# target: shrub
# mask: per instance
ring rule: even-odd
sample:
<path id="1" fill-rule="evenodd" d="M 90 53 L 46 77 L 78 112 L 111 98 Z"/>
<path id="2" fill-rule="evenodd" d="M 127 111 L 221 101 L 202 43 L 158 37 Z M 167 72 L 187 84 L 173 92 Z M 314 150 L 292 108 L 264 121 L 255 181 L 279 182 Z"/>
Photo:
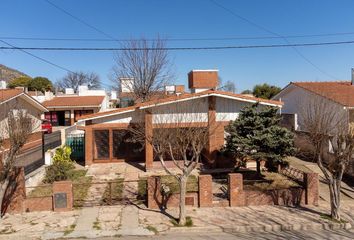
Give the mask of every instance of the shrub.
<path id="1" fill-rule="evenodd" d="M 55 181 L 61 181 L 69 179 L 72 171 L 75 168 L 74 163 L 70 158 L 71 152 L 71 148 L 67 146 L 65 146 L 57 149 L 53 158 L 53 164 L 46 168 L 46 173 L 44 181 L 46 183 L 52 183 Z"/>

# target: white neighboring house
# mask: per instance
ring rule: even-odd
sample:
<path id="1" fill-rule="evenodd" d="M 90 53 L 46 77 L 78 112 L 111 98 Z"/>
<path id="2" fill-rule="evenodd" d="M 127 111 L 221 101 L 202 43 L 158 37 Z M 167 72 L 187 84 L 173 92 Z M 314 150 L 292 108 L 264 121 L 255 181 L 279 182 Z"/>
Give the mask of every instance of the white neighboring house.
<path id="1" fill-rule="evenodd" d="M 324 101 L 332 109 L 336 109 L 337 115 L 338 118 L 342 119 L 348 123 L 354 121 L 354 85 L 349 81 L 342 81 L 338 82 L 291 82 L 279 93 L 272 99 L 284 102 L 283 108 L 281 110 L 282 114 L 296 114 L 297 123 L 295 123 L 295 130 L 303 130 L 303 118 L 302 113 L 307 106 L 312 102 Z"/>
<path id="2" fill-rule="evenodd" d="M 272 99 L 282 101 L 284 104 L 280 112 L 287 114 L 295 114 L 297 122 L 295 122 L 295 129 L 300 131 L 304 130 L 302 126 L 303 124 L 303 116 L 301 114 L 311 101 L 315 104 L 319 101 L 324 101 L 330 109 L 335 109 L 337 118 L 336 122 L 340 120 L 347 124 L 354 123 L 354 89 L 353 80 L 351 81 L 323 82 L 291 82 L 279 93 Z M 354 160 L 353 158 L 346 172 L 354 176 Z M 329 152 L 331 152 L 331 147 L 329 143 Z"/>

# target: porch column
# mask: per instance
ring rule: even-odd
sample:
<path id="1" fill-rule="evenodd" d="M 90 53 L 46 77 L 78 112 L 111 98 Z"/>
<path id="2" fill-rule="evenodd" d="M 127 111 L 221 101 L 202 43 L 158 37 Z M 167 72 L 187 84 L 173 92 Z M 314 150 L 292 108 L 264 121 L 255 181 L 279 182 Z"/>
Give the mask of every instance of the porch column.
<path id="1" fill-rule="evenodd" d="M 93 162 L 93 142 L 93 131 L 91 127 L 85 127 L 85 166 L 88 166 L 92 164 Z"/>
<path id="2" fill-rule="evenodd" d="M 216 157 L 217 151 L 221 148 L 224 143 L 224 129 L 223 125 L 217 122 L 216 117 L 216 97 L 214 96 L 209 96 L 208 99 L 208 128 L 209 136 L 207 149 L 208 151 L 208 156 L 210 164 L 215 165 L 216 163 Z"/>
<path id="3" fill-rule="evenodd" d="M 71 126 L 74 125 L 75 122 L 74 119 L 75 121 L 74 116 L 75 118 L 74 114 L 74 110 L 72 108 L 70 111 L 70 122 Z"/>
<path id="4" fill-rule="evenodd" d="M 148 111 L 146 111 L 145 114 L 145 169 L 148 170 L 153 168 L 153 148 L 150 141 L 153 135 L 152 115 L 152 113 Z"/>

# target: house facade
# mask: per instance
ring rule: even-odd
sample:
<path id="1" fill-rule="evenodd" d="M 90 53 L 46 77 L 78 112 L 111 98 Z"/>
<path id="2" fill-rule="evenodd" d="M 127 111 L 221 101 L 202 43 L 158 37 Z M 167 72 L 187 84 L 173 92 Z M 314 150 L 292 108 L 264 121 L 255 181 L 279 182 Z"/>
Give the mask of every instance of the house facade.
<path id="1" fill-rule="evenodd" d="M 322 82 L 292 82 L 285 87 L 282 91 L 272 99 L 282 101 L 284 105 L 281 111 L 284 114 L 290 114 L 295 116 L 294 126 L 295 130 L 301 131 L 305 130 L 303 125 L 304 123 L 303 115 L 305 111 L 309 109 L 310 104 L 322 104 L 332 111 L 336 111 L 336 118 L 332 121 L 343 123 L 347 125 L 354 122 L 354 77 L 352 81 Z M 354 159 L 348 167 L 348 173 L 354 176 Z"/>
<path id="2" fill-rule="evenodd" d="M 50 111 L 44 114 L 44 118 L 50 121 L 53 126 L 71 126 L 77 121 L 79 117 L 90 114 L 96 113 L 105 109 L 106 109 L 105 102 L 106 96 L 76 96 L 64 95 L 54 97 L 50 100 L 44 101 L 43 105 Z"/>
<path id="3" fill-rule="evenodd" d="M 280 101 L 267 100 L 226 92 L 216 91 L 218 75 L 216 70 L 199 70 L 190 72 L 188 76 L 191 93 L 175 94 L 159 99 L 155 99 L 129 107 L 88 115 L 81 118 L 77 124 L 81 129 L 85 131 L 85 164 L 90 165 L 94 163 L 98 163 L 139 160 L 145 162 L 145 168 L 148 170 L 154 167 L 154 156 L 153 149 L 149 141 L 145 141 L 145 145 L 143 149 L 128 141 L 130 133 L 127 129 L 134 124 L 143 126 L 145 133 L 145 137 L 149 136 L 153 136 L 155 129 L 171 129 L 177 126 L 182 127 L 204 127 L 209 132 L 208 139 L 208 145 L 206 150 L 209 160 L 215 162 L 217 152 L 224 144 L 224 128 L 231 120 L 235 120 L 243 107 L 256 103 L 260 103 L 260 107 L 265 106 L 270 106 L 281 108 L 282 104 Z"/>
<path id="4" fill-rule="evenodd" d="M 349 81 L 343 81 L 339 82 L 292 82 L 285 87 L 283 90 L 272 99 L 282 101 L 284 105 L 281 112 L 285 114 L 297 114 L 296 130 L 303 130 L 303 117 L 301 113 L 305 111 L 312 104 L 323 102 L 329 109 L 333 109 L 336 111 L 338 119 L 341 119 L 347 123 L 354 122 L 354 85 Z"/>
<path id="5" fill-rule="evenodd" d="M 6 129 L 5 125 L 7 124 L 7 116 L 10 111 L 22 110 L 26 111 L 29 116 L 32 120 L 33 125 L 33 129 L 27 141 L 21 150 L 16 166 L 22 166 L 26 167 L 41 161 L 43 156 L 42 155 L 42 141 L 41 118 L 42 114 L 48 111 L 45 107 L 26 93 L 25 93 L 23 89 L 2 89 L 0 92 L 0 130 Z M 4 141 L 2 150 L 5 150 L 9 148 L 9 142 L 8 137 L 6 131 L 2 131 L 0 134 Z"/>

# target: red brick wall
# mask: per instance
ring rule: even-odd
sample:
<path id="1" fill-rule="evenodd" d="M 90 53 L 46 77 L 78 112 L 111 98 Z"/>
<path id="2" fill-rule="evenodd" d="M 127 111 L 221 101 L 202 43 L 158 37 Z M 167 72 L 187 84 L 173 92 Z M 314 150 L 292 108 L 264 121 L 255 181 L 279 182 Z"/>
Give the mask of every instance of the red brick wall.
<path id="1" fill-rule="evenodd" d="M 145 115 L 145 134 L 146 138 L 145 143 L 145 166 L 146 170 L 153 168 L 153 148 L 151 144 L 151 139 L 153 134 L 153 130 L 152 115 L 150 112 L 146 112 Z"/>
<path id="2" fill-rule="evenodd" d="M 44 197 L 26 198 L 23 204 L 23 211 L 25 212 L 44 211 L 52 211 L 53 209 L 53 201 L 52 196 L 48 196 L 50 197 Z"/>
<path id="3" fill-rule="evenodd" d="M 211 175 L 200 175 L 199 178 L 199 206 L 202 207 L 211 207 L 213 204 L 212 184 L 212 179 Z"/>
<path id="4" fill-rule="evenodd" d="M 180 195 L 179 193 L 175 193 L 170 195 L 166 197 L 161 194 L 161 189 L 160 178 L 158 177 L 149 177 L 147 181 L 148 186 L 147 193 L 147 198 L 148 208 L 153 209 L 159 209 L 167 207 L 178 207 L 179 205 L 180 199 Z M 192 206 L 197 207 L 198 205 L 198 193 L 196 192 L 188 192 L 190 193 L 186 193 L 186 197 L 185 202 L 187 206 Z"/>
<path id="5" fill-rule="evenodd" d="M 319 181 L 318 174 L 316 173 L 304 173 L 304 179 L 306 194 L 306 204 L 311 205 L 318 205 L 319 195 Z"/>
<path id="6" fill-rule="evenodd" d="M 61 181 L 59 182 L 54 182 L 53 185 L 53 195 L 54 197 L 56 193 L 66 193 L 67 199 L 67 207 L 65 208 L 56 208 L 55 203 L 55 199 L 53 202 L 53 207 L 54 211 L 60 212 L 61 211 L 69 211 L 73 209 L 73 191 L 72 182 L 70 181 Z"/>
<path id="7" fill-rule="evenodd" d="M 230 205 L 231 207 L 238 206 L 244 206 L 245 204 L 245 195 L 243 189 L 243 178 L 242 174 L 238 173 L 231 173 L 233 174 L 229 174 L 229 199 Z"/>
<path id="8" fill-rule="evenodd" d="M 93 162 L 93 132 L 91 127 L 85 127 L 85 165 L 91 165 Z"/>
<path id="9" fill-rule="evenodd" d="M 2 213 L 8 212 L 9 213 L 18 213 L 22 212 L 22 209 L 23 203 L 26 197 L 25 183 L 25 179 L 24 168 L 22 167 L 20 168 L 15 168 L 15 169 L 11 177 L 9 185 L 5 193 L 5 194 L 2 206 Z"/>
<path id="10" fill-rule="evenodd" d="M 190 71 L 188 75 L 188 82 L 189 88 L 210 88 L 216 89 L 218 82 L 218 72 L 216 71 Z"/>

